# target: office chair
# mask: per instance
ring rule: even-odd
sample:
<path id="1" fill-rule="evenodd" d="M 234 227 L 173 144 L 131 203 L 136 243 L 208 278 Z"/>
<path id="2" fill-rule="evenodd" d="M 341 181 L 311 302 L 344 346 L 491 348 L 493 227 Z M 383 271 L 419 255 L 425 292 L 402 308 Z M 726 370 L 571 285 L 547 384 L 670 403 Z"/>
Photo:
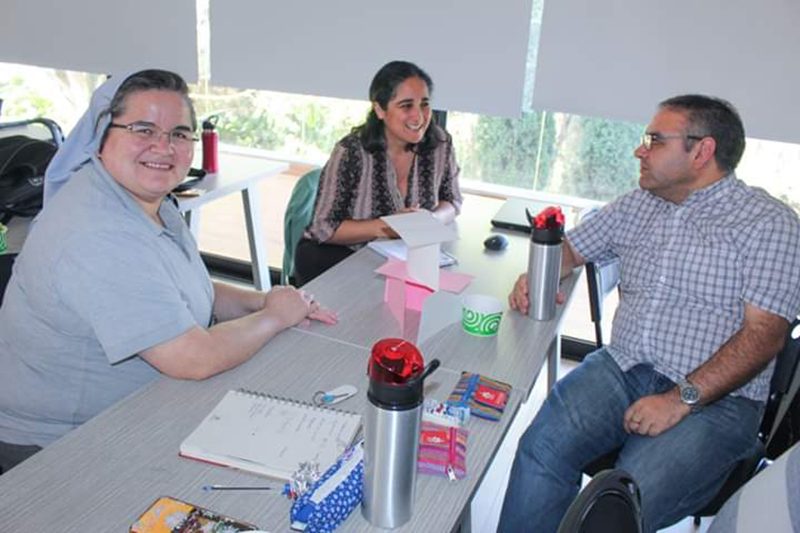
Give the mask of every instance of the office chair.
<path id="1" fill-rule="evenodd" d="M 284 251 L 281 276 L 281 284 L 289 284 L 293 278 L 294 272 L 294 257 L 296 249 L 305 229 L 312 220 L 315 201 L 322 168 L 315 168 L 305 174 L 298 180 L 293 189 L 284 215 Z"/>
<path id="2" fill-rule="evenodd" d="M 53 143 L 57 147 L 63 143 L 64 139 L 63 133 L 59 125 L 54 121 L 50 119 L 40 117 L 32 119 L 0 123 L 0 138 L 9 137 L 15 135 L 24 135 L 39 140 L 46 140 Z"/>
<path id="3" fill-rule="evenodd" d="M 567 510 L 558 528 L 558 533 L 641 533 L 643 529 L 640 494 L 637 485 L 630 475 L 620 469 L 599 471 L 578 495 Z"/>
<path id="4" fill-rule="evenodd" d="M 604 345 L 602 328 L 602 319 L 603 303 L 605 299 L 613 290 L 617 289 L 620 279 L 620 269 L 619 260 L 617 257 L 601 261 L 586 263 L 585 268 L 588 289 L 591 319 L 594 325 L 596 341 L 596 347 L 599 348 Z"/>
<path id="5" fill-rule="evenodd" d="M 702 517 L 715 515 L 722 505 L 745 483 L 768 464 L 768 461 L 786 450 L 770 447 L 770 439 L 773 434 L 773 429 L 778 426 L 786 412 L 785 406 L 791 404 L 797 392 L 796 385 L 800 379 L 798 364 L 800 357 L 800 319 L 795 319 L 789 326 L 784 346 L 776 357 L 775 369 L 770 384 L 770 389 L 756 443 L 748 456 L 739 461 L 714 498 L 706 506 L 693 513 L 694 523 L 698 526 Z M 592 476 L 603 470 L 614 467 L 619 452 L 618 448 L 593 460 L 582 469 L 586 474 Z M 782 412 L 782 416 L 775 416 Z M 771 453 L 767 453 L 768 448 Z"/>

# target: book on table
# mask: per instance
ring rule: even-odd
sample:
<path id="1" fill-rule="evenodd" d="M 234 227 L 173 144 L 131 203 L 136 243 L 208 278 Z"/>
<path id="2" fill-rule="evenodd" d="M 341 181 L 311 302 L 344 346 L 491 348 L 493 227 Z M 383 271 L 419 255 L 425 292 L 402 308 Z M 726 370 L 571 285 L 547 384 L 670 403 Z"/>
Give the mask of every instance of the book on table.
<path id="1" fill-rule="evenodd" d="M 245 390 L 230 390 L 203 421 L 180 445 L 181 456 L 288 481 L 302 462 L 317 462 L 320 472 L 325 472 L 354 440 L 361 426 L 361 415 Z"/>

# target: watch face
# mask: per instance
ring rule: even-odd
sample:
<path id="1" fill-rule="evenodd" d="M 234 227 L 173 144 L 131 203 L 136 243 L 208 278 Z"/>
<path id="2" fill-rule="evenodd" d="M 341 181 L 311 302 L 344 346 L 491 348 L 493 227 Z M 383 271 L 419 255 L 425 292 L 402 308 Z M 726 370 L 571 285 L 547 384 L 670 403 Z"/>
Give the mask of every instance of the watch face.
<path id="1" fill-rule="evenodd" d="M 687 383 L 680 385 L 680 397 L 682 402 L 688 405 L 692 405 L 696 404 L 699 400 L 699 391 L 693 386 L 687 382 Z"/>

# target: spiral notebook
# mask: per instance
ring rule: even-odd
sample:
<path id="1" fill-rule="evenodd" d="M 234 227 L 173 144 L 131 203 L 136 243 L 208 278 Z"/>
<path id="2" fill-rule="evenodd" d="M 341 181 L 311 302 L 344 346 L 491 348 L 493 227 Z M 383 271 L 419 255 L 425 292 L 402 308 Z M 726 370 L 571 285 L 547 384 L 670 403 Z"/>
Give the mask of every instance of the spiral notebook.
<path id="1" fill-rule="evenodd" d="M 318 462 L 321 473 L 326 471 L 354 439 L 361 426 L 361 415 L 265 394 L 244 390 L 230 390 L 203 421 L 180 445 L 181 456 L 289 481 L 301 462 Z"/>

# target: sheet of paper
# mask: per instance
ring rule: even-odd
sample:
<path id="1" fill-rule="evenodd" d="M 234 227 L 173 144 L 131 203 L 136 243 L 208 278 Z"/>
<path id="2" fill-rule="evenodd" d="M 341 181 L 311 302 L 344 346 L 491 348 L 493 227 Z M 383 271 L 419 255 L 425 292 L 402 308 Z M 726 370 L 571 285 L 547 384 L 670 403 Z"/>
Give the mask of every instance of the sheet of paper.
<path id="1" fill-rule="evenodd" d="M 409 248 L 431 244 L 452 241 L 458 238 L 457 232 L 452 225 L 445 225 L 437 219 L 428 211 L 419 211 L 400 214 L 381 217 L 393 230 L 399 234 L 402 240 L 406 242 Z"/>
<path id="2" fill-rule="evenodd" d="M 408 247 L 402 239 L 382 239 L 368 242 L 367 246 L 384 257 L 397 259 L 403 261 L 408 260 Z M 439 260 L 439 267 L 451 266 L 458 263 L 456 257 L 444 251 L 440 251 Z"/>
<path id="3" fill-rule="evenodd" d="M 468 274 L 443 270 L 439 270 L 439 289 L 455 293 L 459 293 L 467 287 L 474 277 Z M 389 278 L 402 280 L 403 282 L 415 283 L 408 275 L 406 266 L 407 262 L 389 259 L 374 271 Z"/>
<path id="4" fill-rule="evenodd" d="M 461 318 L 461 296 L 442 291 L 439 291 L 428 297 L 423 303 L 418 333 L 416 341 L 416 346 L 421 346 L 425 341 L 452 324 L 460 322 Z"/>
<path id="5" fill-rule="evenodd" d="M 408 275 L 412 280 L 423 284 L 429 287 L 435 291 L 439 289 L 439 273 L 438 260 L 440 249 L 438 243 L 415 247 L 410 247 L 408 251 L 407 271 Z"/>

